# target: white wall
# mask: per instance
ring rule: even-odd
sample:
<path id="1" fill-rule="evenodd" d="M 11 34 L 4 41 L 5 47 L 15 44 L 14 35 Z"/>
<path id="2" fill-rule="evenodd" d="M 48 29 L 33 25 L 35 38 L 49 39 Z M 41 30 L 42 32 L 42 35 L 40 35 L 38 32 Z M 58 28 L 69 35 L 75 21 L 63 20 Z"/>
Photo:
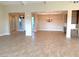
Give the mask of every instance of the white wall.
<path id="1" fill-rule="evenodd" d="M 63 14 L 54 14 L 50 15 L 51 14 L 47 15 L 39 15 L 38 18 L 38 30 L 45 31 L 64 31 L 64 26 L 65 16 L 67 15 Z M 49 18 L 53 20 L 50 22 L 47 21 Z"/>
<path id="2" fill-rule="evenodd" d="M 9 24 L 7 24 L 8 21 L 6 19 L 7 16 L 5 14 L 5 10 L 4 6 L 0 6 L 0 36 L 7 35 L 9 35 L 9 28 L 5 26 Z"/>
<path id="3" fill-rule="evenodd" d="M 1 5 L 0 8 L 0 36 L 3 32 L 3 25 L 5 25 L 1 22 L 3 22 L 3 9 Z"/>
<path id="4" fill-rule="evenodd" d="M 23 6 L 25 5 L 18 5 L 20 6 L 16 5 L 10 5 L 3 7 L 5 8 L 5 12 L 2 10 L 4 10 L 2 6 L 2 8 L 0 8 L 0 13 L 2 15 L 1 13 L 4 12 L 4 14 L 2 20 L 0 20 L 1 24 L 0 22 L 1 26 L 0 24 L 0 34 L 4 33 L 2 32 L 9 33 L 10 29 L 9 31 L 9 22 L 8 13 L 15 12 L 25 12 L 26 13 L 25 17 L 28 17 L 27 16 L 28 11 L 30 14 L 29 15 L 31 14 L 31 12 L 41 12 L 50 11 L 54 11 L 61 10 L 59 11 L 64 10 L 68 10 L 66 11 L 71 10 L 79 10 L 78 6 L 79 8 L 79 4 L 75 4 L 68 2 L 64 2 L 66 1 L 62 2 L 52 2 L 54 3 L 50 2 L 52 3 L 42 4 L 36 4 L 32 5 L 34 4 L 28 5 Z M 31 24 L 31 16 L 30 15 L 29 18 L 30 19 L 25 18 L 27 19 L 25 20 L 29 20 L 29 23 L 28 24 L 26 21 L 25 27 L 26 25 L 26 32 L 30 33 L 26 35 L 32 34 L 31 33 L 30 30 L 31 32 L 31 25 L 30 24 Z M 30 26 L 29 28 L 28 26 L 27 28 L 27 25 L 29 24 Z M 5 22 L 2 21 L 4 20 Z M 2 17 L 1 15 L 0 17 Z M 5 19 L 3 19 L 4 17 Z M 28 31 L 28 29 L 29 29 L 29 30 Z"/>

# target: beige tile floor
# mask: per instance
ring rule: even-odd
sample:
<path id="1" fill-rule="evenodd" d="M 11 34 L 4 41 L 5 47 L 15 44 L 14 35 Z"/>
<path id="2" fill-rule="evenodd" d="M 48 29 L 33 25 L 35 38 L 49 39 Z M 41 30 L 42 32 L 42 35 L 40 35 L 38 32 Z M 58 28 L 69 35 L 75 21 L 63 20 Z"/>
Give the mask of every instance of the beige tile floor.
<path id="1" fill-rule="evenodd" d="M 65 38 L 65 34 L 62 32 L 38 32 L 32 35 L 34 36 L 31 37 L 27 37 L 23 34 L 25 33 L 13 33 L 12 35 L 8 36 L 6 36 L 0 37 L 0 56 L 3 57 L 49 57 L 47 56 L 52 57 L 60 57 L 69 56 L 70 57 L 75 56 L 73 57 L 79 56 L 79 40 L 77 38 L 67 39 Z"/>

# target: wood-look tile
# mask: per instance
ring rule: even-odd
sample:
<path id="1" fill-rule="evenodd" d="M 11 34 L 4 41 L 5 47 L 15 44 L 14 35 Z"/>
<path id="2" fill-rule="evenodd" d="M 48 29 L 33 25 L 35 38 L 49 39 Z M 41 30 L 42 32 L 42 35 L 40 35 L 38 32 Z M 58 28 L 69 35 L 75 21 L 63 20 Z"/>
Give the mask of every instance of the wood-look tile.
<path id="1" fill-rule="evenodd" d="M 67 56 L 79 56 L 79 40 L 75 38 L 69 39 L 71 40 L 66 39 L 65 34 L 62 32 L 44 32 L 40 31 L 36 33 L 33 33 L 32 37 L 26 37 L 24 33 L 18 33 L 20 32 L 16 33 L 11 34 L 13 35 L 8 36 L 4 36 L 0 37 L 0 56 L 3 57 L 1 56 L 6 57 L 4 56 L 11 57 L 15 57 L 13 56 L 18 57 L 49 57 L 47 56 L 51 57 L 49 56 L 53 57 L 57 57 L 55 56 L 59 57 L 60 55 L 60 57 Z"/>

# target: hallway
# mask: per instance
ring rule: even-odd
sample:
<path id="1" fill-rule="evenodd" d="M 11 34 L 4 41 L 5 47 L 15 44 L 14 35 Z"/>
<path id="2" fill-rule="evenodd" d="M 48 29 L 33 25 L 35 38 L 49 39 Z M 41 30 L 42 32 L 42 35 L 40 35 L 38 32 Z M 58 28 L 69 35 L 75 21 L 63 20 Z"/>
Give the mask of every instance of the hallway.
<path id="1" fill-rule="evenodd" d="M 76 38 L 69 40 L 65 38 L 65 34 L 62 32 L 44 32 L 40 31 L 34 34 L 36 35 L 31 37 L 33 38 L 29 37 L 26 37 L 23 32 L 21 33 L 17 32 L 19 33 L 15 33 L 9 36 L 6 36 L 0 37 L 0 56 L 7 56 L 11 57 L 16 56 L 22 57 L 24 56 L 27 57 L 25 56 L 31 57 L 32 55 L 32 57 L 36 56 L 37 57 L 42 56 L 40 57 L 44 56 L 42 57 L 52 56 L 50 57 L 57 56 L 79 56 L 79 40 Z"/>

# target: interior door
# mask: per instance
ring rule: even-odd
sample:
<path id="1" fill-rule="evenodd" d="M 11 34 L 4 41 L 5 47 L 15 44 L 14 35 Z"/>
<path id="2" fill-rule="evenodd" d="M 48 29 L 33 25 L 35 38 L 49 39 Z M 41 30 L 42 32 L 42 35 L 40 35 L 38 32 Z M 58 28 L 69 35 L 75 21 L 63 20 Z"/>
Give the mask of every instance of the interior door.
<path id="1" fill-rule="evenodd" d="M 16 31 L 16 17 L 14 15 L 10 15 L 10 32 L 12 32 Z"/>

